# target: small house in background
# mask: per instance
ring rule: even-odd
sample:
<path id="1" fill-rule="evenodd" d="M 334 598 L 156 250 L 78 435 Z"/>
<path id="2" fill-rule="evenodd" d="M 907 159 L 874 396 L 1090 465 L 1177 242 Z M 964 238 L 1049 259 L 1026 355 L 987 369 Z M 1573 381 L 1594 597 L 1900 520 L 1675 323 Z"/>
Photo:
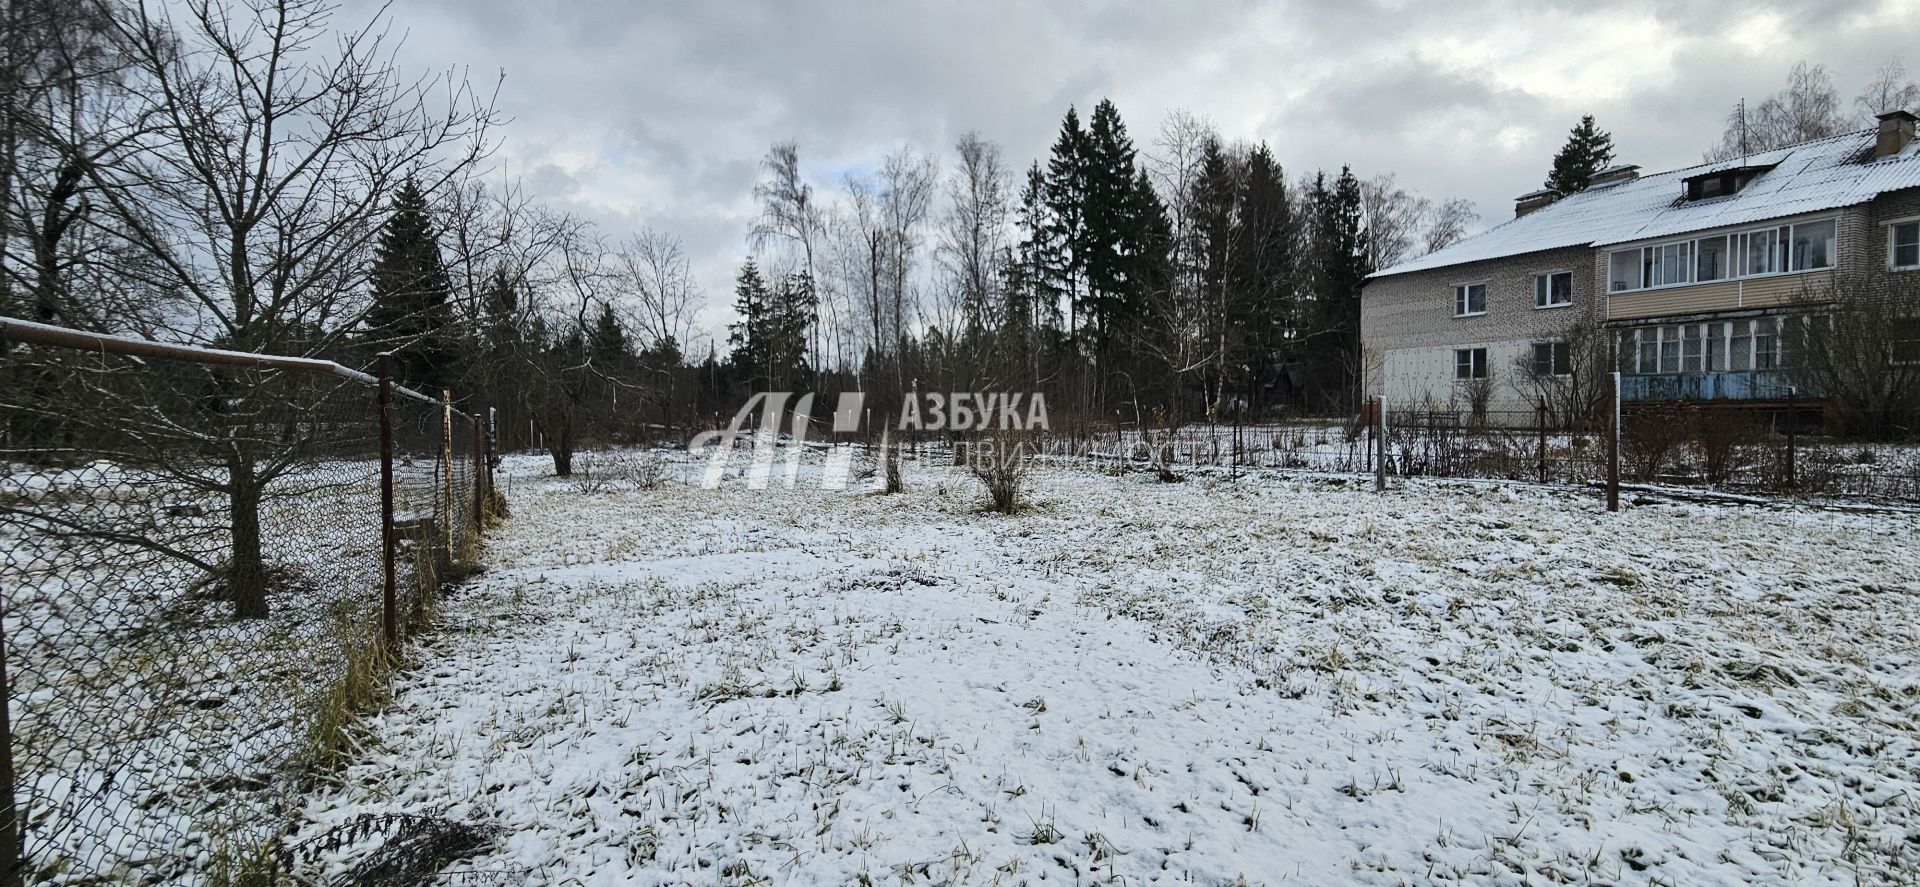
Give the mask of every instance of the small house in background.
<path id="1" fill-rule="evenodd" d="M 1589 189 L 1568 195 L 1538 190 L 1517 198 L 1514 219 L 1438 251 L 1379 271 L 1365 283 L 1361 310 L 1365 392 L 1401 409 L 1529 415 L 1544 402 L 1551 409 L 1584 401 L 1618 369 L 1625 401 L 1769 404 L 1783 401 L 1791 385 L 1784 324 L 1807 314 L 1838 274 L 1883 275 L 1920 274 L 1920 154 L 1913 113 L 1882 114 L 1876 127 L 1729 160 L 1644 176 L 1633 166 L 1614 166 L 1596 175 Z"/>

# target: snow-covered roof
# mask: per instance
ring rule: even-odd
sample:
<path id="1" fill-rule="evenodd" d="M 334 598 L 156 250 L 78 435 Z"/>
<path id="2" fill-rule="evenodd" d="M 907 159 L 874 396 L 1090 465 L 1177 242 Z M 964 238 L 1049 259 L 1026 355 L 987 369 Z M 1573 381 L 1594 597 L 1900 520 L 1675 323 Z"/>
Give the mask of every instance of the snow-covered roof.
<path id="1" fill-rule="evenodd" d="M 1375 278 L 1565 247 L 1607 245 L 1771 219 L 1866 203 L 1883 192 L 1920 186 L 1920 139 L 1887 157 L 1862 161 L 1873 149 L 1878 129 L 1867 129 L 1738 158 L 1650 175 L 1580 192 L 1437 251 L 1376 272 Z M 1734 195 L 1689 202 L 1682 201 L 1684 179 L 1718 170 L 1771 166 Z"/>

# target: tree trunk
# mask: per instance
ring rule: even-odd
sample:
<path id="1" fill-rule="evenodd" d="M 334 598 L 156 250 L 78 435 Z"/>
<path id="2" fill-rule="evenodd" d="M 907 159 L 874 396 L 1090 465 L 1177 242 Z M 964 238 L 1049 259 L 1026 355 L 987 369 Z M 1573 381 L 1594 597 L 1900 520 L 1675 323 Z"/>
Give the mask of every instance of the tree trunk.
<path id="1" fill-rule="evenodd" d="M 565 478 L 572 476 L 572 462 L 574 454 L 574 448 L 571 422 L 567 422 L 554 432 L 549 434 L 548 449 L 553 462 L 556 476 Z"/>
<path id="2" fill-rule="evenodd" d="M 261 489 L 255 477 L 254 465 L 249 458 L 230 459 L 229 505 L 231 526 L 231 551 L 226 578 L 228 595 L 234 606 L 234 617 L 240 619 L 255 619 L 268 617 L 267 578 L 263 557 L 259 514 Z"/>

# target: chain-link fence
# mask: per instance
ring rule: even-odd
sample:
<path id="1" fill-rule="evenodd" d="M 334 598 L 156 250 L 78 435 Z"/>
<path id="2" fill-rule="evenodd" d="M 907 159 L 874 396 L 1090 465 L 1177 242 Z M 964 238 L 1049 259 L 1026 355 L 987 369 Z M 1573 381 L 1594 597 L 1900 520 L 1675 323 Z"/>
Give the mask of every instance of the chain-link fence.
<path id="1" fill-rule="evenodd" d="M 0 784 L 0 861 L 20 860 L 0 884 L 245 883 L 276 866 L 273 846 L 301 785 L 345 753 L 354 714 L 376 700 L 396 642 L 431 606 L 434 590 L 472 556 L 488 495 L 484 437 L 474 419 L 405 389 L 392 388 L 388 445 L 383 448 L 381 383 L 326 362 L 257 358 L 96 338 L 91 347 L 8 320 L 0 388 L 0 595 L 4 603 L 4 711 Z M 391 522 L 383 496 L 383 466 L 391 468 Z"/>

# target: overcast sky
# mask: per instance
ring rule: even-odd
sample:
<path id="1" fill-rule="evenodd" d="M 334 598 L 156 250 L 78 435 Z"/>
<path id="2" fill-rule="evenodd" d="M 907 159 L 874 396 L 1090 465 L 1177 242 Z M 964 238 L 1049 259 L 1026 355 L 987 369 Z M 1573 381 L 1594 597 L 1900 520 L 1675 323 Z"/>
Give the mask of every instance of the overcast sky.
<path id="1" fill-rule="evenodd" d="M 1798 59 L 1827 64 L 1848 103 L 1879 65 L 1896 58 L 1920 73 L 1920 1 L 1611 3 L 1605 0 L 1422 4 L 1360 0 L 1279 3 L 1221 0 L 1137 4 L 1096 0 L 967 0 L 940 4 L 882 0 L 822 2 L 617 2 L 613 0 L 400 0 L 389 13 L 407 38 L 401 61 L 412 66 L 466 66 L 477 85 L 505 72 L 498 108 L 511 117 L 495 162 L 547 203 L 592 216 L 614 237 L 647 224 L 682 236 L 711 306 L 702 323 L 710 333 L 725 324 L 732 271 L 746 251 L 758 161 L 774 140 L 797 139 L 803 166 L 823 191 L 836 191 L 839 177 L 906 142 L 949 158 L 955 137 L 970 128 L 1001 144 L 1016 170 L 1044 154 L 1067 107 L 1111 97 L 1144 150 L 1169 110 L 1184 109 L 1214 122 L 1226 138 L 1266 140 L 1291 176 L 1348 163 L 1363 177 L 1389 171 L 1425 197 L 1468 197 L 1489 226 L 1511 216 L 1511 198 L 1539 186 L 1552 154 L 1584 112 L 1614 134 L 1620 160 L 1654 171 L 1697 163 L 1736 100 L 1774 93 Z M 364 20 L 373 9 L 363 0 L 348 0 L 344 21 Z"/>

